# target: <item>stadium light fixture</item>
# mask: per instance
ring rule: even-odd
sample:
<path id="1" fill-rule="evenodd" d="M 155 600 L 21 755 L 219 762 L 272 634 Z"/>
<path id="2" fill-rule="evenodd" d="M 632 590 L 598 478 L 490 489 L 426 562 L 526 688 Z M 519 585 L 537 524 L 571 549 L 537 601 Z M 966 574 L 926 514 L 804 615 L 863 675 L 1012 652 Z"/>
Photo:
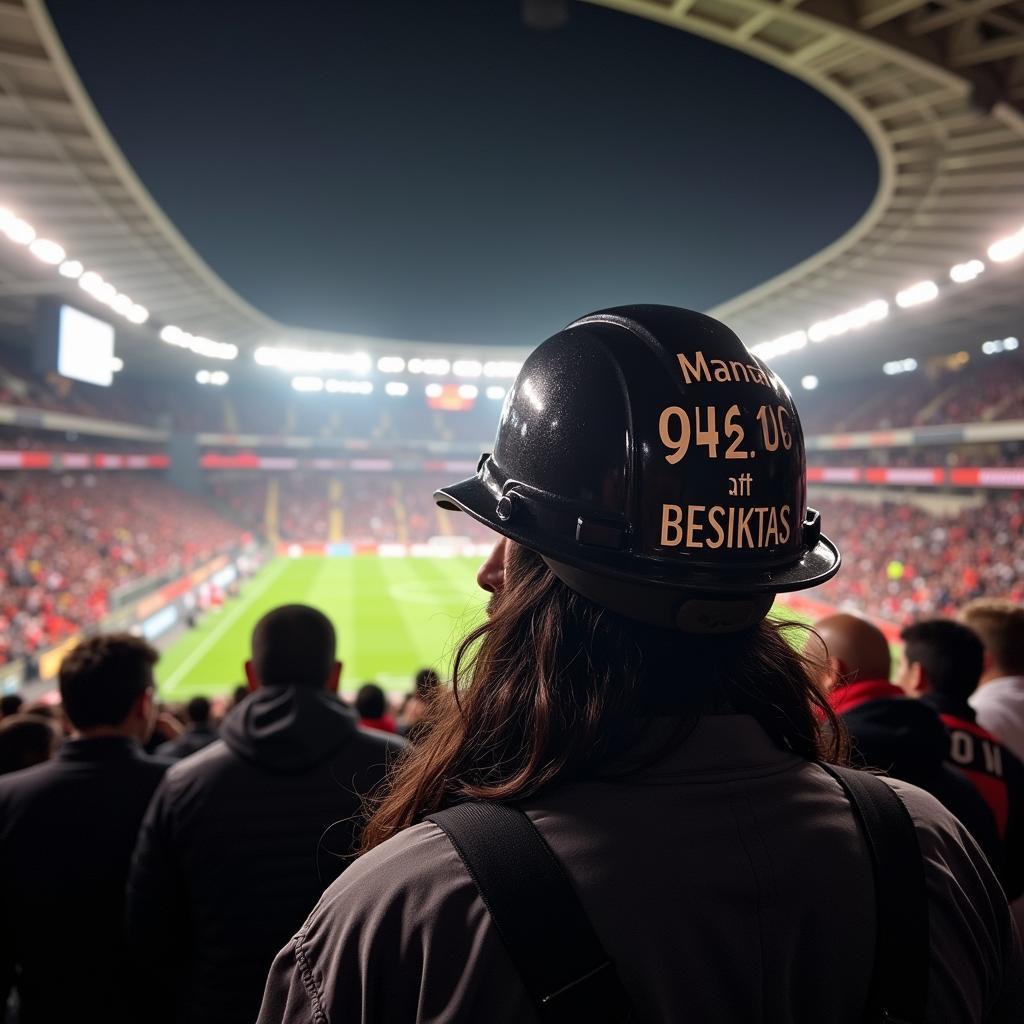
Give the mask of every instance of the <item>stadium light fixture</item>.
<path id="1" fill-rule="evenodd" d="M 940 291 L 934 281 L 926 280 L 916 283 L 898 292 L 896 296 L 896 304 L 904 309 L 916 306 L 932 301 L 938 297 Z"/>
<path id="2" fill-rule="evenodd" d="M 111 358 L 110 363 L 111 370 L 115 373 L 121 372 L 124 368 L 124 361 L 119 357 L 115 356 Z"/>
<path id="3" fill-rule="evenodd" d="M 189 350 L 198 355 L 206 357 L 228 360 L 234 360 L 238 354 L 238 349 L 234 344 L 218 342 L 201 336 L 195 336 L 174 325 L 167 325 L 161 329 L 159 336 L 165 343 Z M 139 308 L 144 311 L 144 307 Z"/>
<path id="4" fill-rule="evenodd" d="M 390 381 L 385 384 L 385 393 L 390 396 L 395 397 L 399 397 L 407 395 L 409 388 L 407 383 L 399 381 Z"/>
<path id="5" fill-rule="evenodd" d="M 459 397 L 466 400 L 472 400 L 478 398 L 479 390 L 477 386 L 472 384 L 464 384 L 459 386 L 458 392 Z"/>
<path id="6" fill-rule="evenodd" d="M 0 216 L 0 228 L 12 242 L 20 245 L 29 246 L 36 238 L 36 231 L 28 222 L 5 210 L 7 217 Z"/>
<path id="7" fill-rule="evenodd" d="M 858 330 L 886 318 L 889 312 L 889 304 L 885 300 L 877 299 L 835 317 L 814 323 L 806 332 L 810 342 L 819 343 L 833 337 L 841 336 L 851 330 Z"/>
<path id="8" fill-rule="evenodd" d="M 483 370 L 482 363 L 476 360 L 463 359 L 454 361 L 452 369 L 455 376 L 466 378 L 475 378 L 480 377 Z"/>
<path id="9" fill-rule="evenodd" d="M 371 381 L 356 381 L 331 378 L 324 382 L 325 390 L 329 393 L 369 395 L 375 390 Z"/>
<path id="10" fill-rule="evenodd" d="M 297 376 L 292 378 L 291 383 L 292 388 L 298 392 L 313 393 L 324 391 L 325 383 L 323 379 L 319 377 L 307 376 Z"/>
<path id="11" fill-rule="evenodd" d="M 1024 227 L 1015 233 L 998 240 L 988 247 L 987 253 L 989 258 L 994 262 L 1007 262 L 1018 258 L 1024 251 Z"/>
<path id="12" fill-rule="evenodd" d="M 1019 342 L 1017 338 L 1012 335 L 1003 339 L 996 339 L 985 341 L 981 347 L 983 354 L 990 355 L 1016 350 L 1019 346 Z"/>
<path id="13" fill-rule="evenodd" d="M 801 386 L 806 390 L 813 390 L 817 388 L 819 384 L 819 378 L 814 375 L 804 375 L 801 380 Z"/>
<path id="14" fill-rule="evenodd" d="M 761 343 L 752 347 L 751 352 L 757 357 L 768 360 L 780 355 L 806 347 L 808 339 L 807 331 L 800 330 L 785 334 L 771 341 Z"/>
<path id="15" fill-rule="evenodd" d="M 521 363 L 513 361 L 498 361 L 486 361 L 483 367 L 483 376 L 494 379 L 512 379 L 517 376 L 522 366 Z"/>
<path id="16" fill-rule="evenodd" d="M 347 371 L 357 374 L 366 374 L 372 367 L 372 361 L 366 352 L 347 353 L 328 351 L 305 350 L 282 346 L 261 346 L 254 351 L 254 359 L 257 364 L 275 368 L 294 373 L 300 371 L 315 373 L 327 371 Z"/>
<path id="17" fill-rule="evenodd" d="M 63 246 L 50 239 L 37 237 L 35 228 L 8 208 L 0 206 L 0 229 L 11 241 L 28 247 L 30 253 L 42 263 L 56 267 L 61 276 L 70 280 L 77 280 L 81 288 L 98 301 L 109 306 L 120 315 L 137 324 L 145 323 L 149 316 L 148 310 L 120 292 L 100 275 L 93 271 L 87 271 L 80 260 L 69 259 Z"/>
<path id="18" fill-rule="evenodd" d="M 443 393 L 443 388 L 441 384 L 437 383 L 428 383 L 425 388 L 425 393 L 427 397 L 432 398 L 440 397 Z"/>
<path id="19" fill-rule="evenodd" d="M 503 400 L 506 394 L 506 389 L 499 385 L 492 385 L 487 387 L 486 392 L 486 397 L 491 400 Z"/>
<path id="20" fill-rule="evenodd" d="M 378 359 L 377 366 L 379 372 L 386 373 L 400 373 L 404 371 L 406 367 L 406 362 L 404 358 L 396 356 L 383 356 Z"/>
<path id="21" fill-rule="evenodd" d="M 43 263 L 54 266 L 64 262 L 66 255 L 64 248 L 54 241 L 43 238 L 37 238 L 29 245 L 29 252 Z"/>
<path id="22" fill-rule="evenodd" d="M 85 291 L 90 294 L 95 294 L 102 282 L 102 277 L 93 271 L 87 271 L 78 277 L 79 286 Z"/>
<path id="23" fill-rule="evenodd" d="M 915 358 L 906 358 L 906 359 L 887 362 L 883 366 L 883 373 L 890 376 L 909 372 L 912 372 L 917 369 L 918 364 Z"/>
<path id="24" fill-rule="evenodd" d="M 196 372 L 195 378 L 197 382 L 203 385 L 218 386 L 223 386 L 227 384 L 229 380 L 229 376 L 227 372 L 220 370 L 211 371 L 206 369 L 202 369 Z"/>
<path id="25" fill-rule="evenodd" d="M 986 270 L 984 262 L 978 259 L 972 259 L 965 262 L 956 264 L 950 269 L 949 274 L 950 279 L 955 283 L 966 283 L 975 279 Z"/>
<path id="26" fill-rule="evenodd" d="M 441 358 L 434 358 L 424 359 L 416 357 L 408 360 L 407 367 L 409 372 L 413 374 L 423 374 L 431 376 L 446 376 L 451 370 L 451 365 L 449 360 Z"/>

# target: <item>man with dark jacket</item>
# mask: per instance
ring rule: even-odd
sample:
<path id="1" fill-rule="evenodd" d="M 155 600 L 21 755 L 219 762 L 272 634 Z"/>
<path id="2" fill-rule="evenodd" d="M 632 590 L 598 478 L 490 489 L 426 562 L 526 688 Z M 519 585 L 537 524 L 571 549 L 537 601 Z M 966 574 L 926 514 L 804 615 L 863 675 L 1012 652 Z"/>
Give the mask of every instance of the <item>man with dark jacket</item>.
<path id="1" fill-rule="evenodd" d="M 58 1021 L 102 1021 L 106 1024 L 131 1024 L 139 1019 L 139 996 L 124 965 L 128 955 L 124 935 L 125 889 L 132 852 L 145 810 L 169 763 L 147 757 L 140 749 L 154 727 L 153 667 L 159 655 L 147 642 L 124 634 L 85 639 L 65 658 L 58 674 L 64 707 L 74 731 L 54 759 L 0 778 L 0 940 L 0 993 L 13 981 L 20 997 L 20 1024 L 51 1024 Z"/>
<path id="2" fill-rule="evenodd" d="M 950 743 L 945 729 L 936 712 L 919 701 L 909 699 L 890 679 L 892 658 L 889 644 L 881 630 L 861 617 L 837 613 L 818 622 L 814 628 L 827 648 L 829 697 L 832 707 L 841 718 L 850 734 L 852 762 L 857 766 L 878 769 L 930 792 L 965 825 L 997 869 L 1003 862 L 1003 850 L 991 812 L 964 774 L 946 763 Z"/>
<path id="3" fill-rule="evenodd" d="M 354 852 L 363 799 L 380 784 L 405 741 L 359 728 L 355 716 L 335 697 L 342 665 L 335 659 L 335 632 L 328 618 L 313 608 L 291 604 L 268 613 L 253 630 L 251 659 L 245 666 L 252 694 L 225 718 L 218 741 L 172 768 L 153 799 L 139 837 L 129 887 L 128 932 L 137 958 L 136 969 L 152 978 L 154 989 L 171 997 L 156 1012 L 182 1024 L 251 1024 L 258 1014 L 267 973 L 276 954 L 299 927 L 324 890 L 345 868 Z"/>
<path id="4" fill-rule="evenodd" d="M 179 736 L 163 743 L 156 750 L 157 755 L 174 760 L 180 760 L 209 745 L 217 739 L 217 731 L 211 723 L 211 705 L 209 700 L 202 696 L 196 696 L 188 702 L 186 710 L 188 725 L 186 731 Z"/>
<path id="5" fill-rule="evenodd" d="M 1024 892 L 1024 765 L 992 734 L 979 725 L 969 699 L 977 688 L 984 664 L 984 649 L 980 638 L 966 625 L 949 619 L 935 619 L 913 623 L 900 633 L 904 643 L 903 664 L 897 683 L 909 696 L 918 698 L 938 714 L 949 735 L 947 763 L 963 771 L 990 809 L 1004 847 L 1004 862 L 1000 876 L 1009 899 L 1014 900 Z"/>

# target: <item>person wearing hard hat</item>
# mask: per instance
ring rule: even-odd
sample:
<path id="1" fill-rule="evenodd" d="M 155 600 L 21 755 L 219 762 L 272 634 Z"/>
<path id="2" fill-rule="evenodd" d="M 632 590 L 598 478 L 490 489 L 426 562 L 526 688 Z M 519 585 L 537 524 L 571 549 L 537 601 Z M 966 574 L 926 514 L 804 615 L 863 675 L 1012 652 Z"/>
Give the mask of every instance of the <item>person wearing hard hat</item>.
<path id="1" fill-rule="evenodd" d="M 363 854 L 331 887 L 272 968 L 259 1021 L 270 1022 L 714 1022 L 1010 1022 L 1024 1007 L 1024 961 L 1003 894 L 983 854 L 939 802 L 912 786 L 843 768 L 843 730 L 781 623 L 767 616 L 776 594 L 816 586 L 836 573 L 841 558 L 806 502 L 805 450 L 799 418 L 788 390 L 724 325 L 697 313 L 657 305 L 605 310 L 579 319 L 531 353 L 505 401 L 495 444 L 472 478 L 436 492 L 439 505 L 471 515 L 500 536 L 477 579 L 491 595 L 487 620 L 464 639 L 454 661 L 455 698 L 434 700 L 428 731 L 400 767 L 367 825 Z"/>

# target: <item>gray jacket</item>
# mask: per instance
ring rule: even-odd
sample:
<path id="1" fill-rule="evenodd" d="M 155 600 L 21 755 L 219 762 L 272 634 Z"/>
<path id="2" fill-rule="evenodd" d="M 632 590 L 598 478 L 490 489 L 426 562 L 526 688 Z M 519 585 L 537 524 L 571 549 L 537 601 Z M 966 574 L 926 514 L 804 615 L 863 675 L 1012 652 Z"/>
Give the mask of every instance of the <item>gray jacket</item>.
<path id="1" fill-rule="evenodd" d="M 775 747 L 757 722 L 748 716 L 705 717 L 683 746 L 640 783 L 580 783 L 566 786 L 527 804 L 527 811 L 566 869 L 644 1024 L 784 1022 L 860 1024 L 872 972 L 875 920 L 872 876 L 864 842 L 838 784 L 819 768 Z M 391 1022 L 520 1024 L 536 1020 L 518 976 L 457 853 L 437 826 L 429 823 L 413 826 L 361 858 L 331 886 L 271 971 L 259 1024 L 340 1024 Z M 984 856 L 960 824 L 930 795 L 908 784 L 893 782 L 917 823 L 931 898 L 932 966 L 929 1021 L 956 1024 L 1019 1021 L 1024 999 L 1024 960 L 1003 894 Z"/>

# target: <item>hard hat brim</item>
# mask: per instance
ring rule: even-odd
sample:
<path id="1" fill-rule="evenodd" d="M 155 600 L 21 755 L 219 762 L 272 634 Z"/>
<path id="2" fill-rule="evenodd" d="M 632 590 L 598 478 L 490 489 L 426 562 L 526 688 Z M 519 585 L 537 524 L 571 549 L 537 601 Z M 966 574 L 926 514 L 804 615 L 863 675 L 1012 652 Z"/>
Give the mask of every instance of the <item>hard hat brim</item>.
<path id="1" fill-rule="evenodd" d="M 564 542 L 530 529 L 529 522 L 504 522 L 496 513 L 498 498 L 477 476 L 436 490 L 433 497 L 438 506 L 449 511 L 461 511 L 498 533 L 557 561 L 604 576 L 642 582 L 656 588 L 668 588 L 696 594 L 723 595 L 794 592 L 815 587 L 832 578 L 841 567 L 841 555 L 837 547 L 824 535 L 795 561 L 779 568 L 747 567 L 704 569 L 672 559 L 640 556 L 627 552 L 602 550 L 599 558 L 588 558 L 587 546 L 574 541 Z"/>

